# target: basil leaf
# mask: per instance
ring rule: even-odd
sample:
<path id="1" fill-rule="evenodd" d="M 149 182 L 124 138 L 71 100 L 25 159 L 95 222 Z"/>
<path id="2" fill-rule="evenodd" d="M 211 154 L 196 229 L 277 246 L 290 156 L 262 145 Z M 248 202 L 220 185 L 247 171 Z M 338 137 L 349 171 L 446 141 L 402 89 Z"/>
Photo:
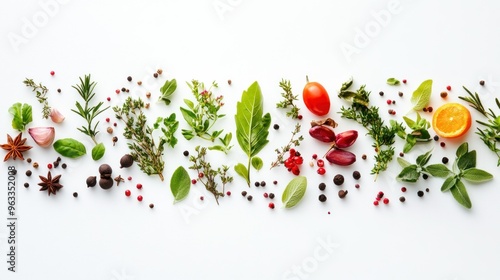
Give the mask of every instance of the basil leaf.
<path id="1" fill-rule="evenodd" d="M 414 107 L 412 109 L 416 111 L 421 110 L 429 103 L 431 95 L 432 87 L 432 80 L 427 80 L 423 82 L 422 82 L 420 86 L 414 91 L 411 98 L 411 102 Z"/>
<path id="2" fill-rule="evenodd" d="M 468 144 L 469 143 L 465 142 L 464 143 L 460 145 L 457 149 L 456 153 L 456 157 L 459 158 L 466 154 L 468 151 Z"/>
<path id="3" fill-rule="evenodd" d="M 455 177 L 448 177 L 444 182 L 441 188 L 441 191 L 444 192 L 448 191 L 449 190 L 456 184 L 457 178 Z"/>
<path id="4" fill-rule="evenodd" d="M 181 166 L 179 166 L 174 172 L 171 178 L 170 183 L 170 188 L 172 193 L 174 197 L 174 203 L 175 203 L 182 200 L 188 196 L 190 190 L 191 182 L 189 175 L 185 168 Z"/>
<path id="5" fill-rule="evenodd" d="M 415 165 L 411 165 L 406 167 L 398 174 L 397 179 L 406 182 L 417 182 L 418 178 L 420 177 L 420 173 L 417 170 L 417 166 Z"/>
<path id="6" fill-rule="evenodd" d="M 452 173 L 445 165 L 441 164 L 433 164 L 426 167 L 426 171 L 434 177 L 446 178 L 447 177 L 451 175 Z"/>
<path id="7" fill-rule="evenodd" d="M 303 197 L 307 188 L 307 178 L 303 176 L 297 176 L 297 177 L 293 179 L 289 182 L 282 195 L 282 201 L 284 205 L 285 208 L 289 208 L 293 207 L 299 203 Z"/>
<path id="8" fill-rule="evenodd" d="M 402 168 L 404 168 L 411 165 L 411 163 L 410 163 L 401 157 L 399 157 L 398 156 L 397 161 Z"/>
<path id="9" fill-rule="evenodd" d="M 86 149 L 84 145 L 80 142 L 74 139 L 70 138 L 63 138 L 65 139 L 60 139 L 55 142 L 54 142 L 53 146 L 56 151 L 57 152 L 63 156 L 71 158 L 77 158 L 86 154 Z"/>
<path id="10" fill-rule="evenodd" d="M 457 163 L 457 167 L 461 170 L 465 170 L 471 168 L 476 167 L 476 151 L 474 150 L 471 151 L 466 153 L 459 158 Z"/>
<path id="11" fill-rule="evenodd" d="M 462 176 L 465 180 L 472 182 L 478 183 L 488 181 L 493 179 L 493 175 L 483 170 L 475 168 L 470 168 L 468 169 L 463 171 Z"/>
<path id="12" fill-rule="evenodd" d="M 454 187 L 453 186 L 450 190 L 452 194 L 456 201 L 460 203 L 460 204 L 468 209 L 472 208 L 472 204 L 471 202 L 464 184 L 460 181 L 457 181 Z"/>
<path id="13" fill-rule="evenodd" d="M 388 78 L 387 80 L 387 84 L 392 85 L 396 85 L 400 84 L 400 81 L 394 78 Z"/>
<path id="14" fill-rule="evenodd" d="M 244 178 L 248 185 L 250 182 L 249 173 L 247 167 L 241 163 L 238 163 L 238 164 L 234 166 L 234 169 L 237 174 Z"/>
<path id="15" fill-rule="evenodd" d="M 105 152 L 105 147 L 103 143 L 98 143 L 92 150 L 92 154 L 91 152 L 92 158 L 92 159 L 96 161 L 100 159 L 104 156 Z"/>
<path id="16" fill-rule="evenodd" d="M 177 83 L 175 79 L 171 79 L 173 80 L 167 80 L 164 85 L 160 88 L 160 91 L 162 94 L 159 99 L 160 100 L 164 101 L 166 105 L 168 105 L 172 102 L 171 101 L 169 98 L 175 91 L 177 87 Z"/>
<path id="17" fill-rule="evenodd" d="M 252 158 L 251 161 L 252 166 L 257 170 L 260 170 L 263 166 L 263 162 L 261 158 L 256 156 Z"/>
<path id="18" fill-rule="evenodd" d="M 19 131 L 21 131 L 25 130 L 27 124 L 29 124 L 32 120 L 32 109 L 31 105 L 27 104 L 15 103 L 8 110 L 8 112 L 13 116 L 12 125 L 13 128 Z"/>
<path id="19" fill-rule="evenodd" d="M 423 166 L 428 163 L 429 159 L 431 158 L 432 154 L 431 155 L 432 150 L 431 150 L 426 153 L 417 157 L 416 162 L 418 166 Z"/>

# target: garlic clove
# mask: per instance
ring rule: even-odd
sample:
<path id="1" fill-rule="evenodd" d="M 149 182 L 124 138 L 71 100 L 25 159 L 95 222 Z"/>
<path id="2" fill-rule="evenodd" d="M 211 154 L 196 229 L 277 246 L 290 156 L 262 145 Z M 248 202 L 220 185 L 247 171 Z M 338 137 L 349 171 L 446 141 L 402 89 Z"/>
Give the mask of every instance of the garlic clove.
<path id="1" fill-rule="evenodd" d="M 52 108 L 49 117 L 50 115 L 51 120 L 55 123 L 61 123 L 65 118 L 57 109 L 53 108 Z"/>
<path id="2" fill-rule="evenodd" d="M 46 147 L 50 146 L 53 142 L 55 137 L 55 131 L 54 127 L 36 127 L 34 128 L 30 128 L 29 127 L 28 132 L 35 142 L 41 147 Z"/>

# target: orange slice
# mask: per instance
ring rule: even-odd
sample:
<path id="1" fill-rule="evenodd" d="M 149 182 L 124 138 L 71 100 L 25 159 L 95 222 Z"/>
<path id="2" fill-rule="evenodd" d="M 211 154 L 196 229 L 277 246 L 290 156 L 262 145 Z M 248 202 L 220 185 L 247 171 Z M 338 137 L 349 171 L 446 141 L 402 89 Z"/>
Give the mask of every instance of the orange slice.
<path id="1" fill-rule="evenodd" d="M 432 126 L 435 132 L 440 136 L 446 138 L 454 138 L 459 137 L 465 134 L 470 129 L 472 121 L 470 111 L 464 106 L 460 104 L 456 103 L 447 103 L 438 108 L 433 115 Z"/>

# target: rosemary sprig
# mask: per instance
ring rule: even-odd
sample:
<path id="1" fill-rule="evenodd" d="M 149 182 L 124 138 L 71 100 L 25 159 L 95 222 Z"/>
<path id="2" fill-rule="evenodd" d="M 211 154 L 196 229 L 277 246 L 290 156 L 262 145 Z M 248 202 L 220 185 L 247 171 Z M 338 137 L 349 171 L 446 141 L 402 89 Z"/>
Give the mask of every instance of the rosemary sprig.
<path id="1" fill-rule="evenodd" d="M 148 175 L 158 174 L 162 181 L 164 180 L 163 173 L 165 163 L 162 156 L 165 144 L 169 144 L 173 148 L 178 140 L 173 136 L 178 127 L 178 121 L 175 120 L 175 114 L 171 114 L 168 118 L 163 119 L 161 118 L 155 123 L 153 127 L 147 125 L 147 119 L 142 110 L 145 106 L 141 99 L 133 99 L 129 96 L 121 107 L 117 106 L 113 107 L 117 119 L 122 120 L 125 124 L 125 130 L 123 134 L 126 139 L 132 140 L 132 142 L 127 144 L 130 150 L 132 156 L 142 171 Z M 152 133 L 161 126 L 160 124 L 163 124 L 162 130 L 164 135 L 156 143 Z"/>
<path id="2" fill-rule="evenodd" d="M 48 103 L 48 98 L 46 97 L 47 91 L 48 93 L 48 88 L 42 85 L 42 83 L 37 84 L 31 79 L 26 78 L 23 82 L 26 86 L 32 88 L 32 92 L 36 92 L 36 99 L 37 97 L 39 103 L 43 104 L 42 114 L 43 118 L 48 119 L 49 116 L 51 111 L 51 108 Z"/>
<path id="3" fill-rule="evenodd" d="M 477 128 L 478 131 L 476 132 L 487 147 L 497 155 L 498 159 L 497 166 L 500 166 L 500 149 L 497 145 L 500 140 L 500 116 L 497 116 L 491 108 L 485 109 L 477 92 L 473 94 L 465 87 L 462 88 L 470 95 L 465 97 L 461 96 L 459 98 L 469 103 L 469 105 L 480 113 L 489 120 L 487 122 L 476 120 L 477 123 L 483 126 L 483 129 Z M 495 97 L 495 103 L 500 110 L 500 101 Z"/>
<path id="4" fill-rule="evenodd" d="M 275 150 L 277 154 L 277 157 L 275 161 L 271 163 L 271 165 L 270 169 L 279 166 L 284 163 L 284 158 L 286 153 L 293 147 L 295 147 L 300 146 L 300 142 L 303 140 L 303 136 L 301 135 L 297 138 L 295 138 L 298 133 L 300 133 L 301 127 L 302 126 L 298 123 L 297 123 L 294 130 L 292 131 L 292 135 L 287 145 L 284 146 Z"/>
<path id="5" fill-rule="evenodd" d="M 351 106 L 346 108 L 342 105 L 341 112 L 341 117 L 353 120 L 361 124 L 368 130 L 368 134 L 374 141 L 373 146 L 376 152 L 374 158 L 376 162 L 371 170 L 371 174 L 377 175 L 381 172 L 386 170 L 389 162 L 393 159 L 394 153 L 394 145 L 396 132 L 398 126 L 389 126 L 385 125 L 379 114 L 378 107 L 373 106 L 369 106 L 369 98 L 370 92 L 365 90 L 365 85 L 363 85 L 356 91 L 349 91 L 350 86 L 354 83 L 352 79 L 343 84 L 339 94 L 339 98 L 352 102 Z"/>
<path id="6" fill-rule="evenodd" d="M 298 95 L 294 95 L 292 92 L 291 85 L 289 80 L 282 79 L 279 85 L 282 89 L 284 91 L 280 94 L 283 98 L 284 99 L 276 104 L 276 108 L 280 108 L 287 109 L 288 107 L 292 107 L 286 112 L 286 117 L 290 117 L 293 119 L 297 119 L 299 114 L 299 109 L 294 103 L 294 101 L 298 100 Z"/>
<path id="7" fill-rule="evenodd" d="M 80 95 L 86 104 L 83 106 L 77 101 L 75 104 L 78 110 L 72 109 L 71 110 L 85 119 L 87 123 L 87 127 L 83 126 L 77 129 L 91 138 L 95 145 L 98 144 L 95 137 L 99 132 L 97 129 L 99 122 L 98 120 L 93 126 L 92 123 L 97 116 L 109 108 L 109 106 L 105 108 L 101 109 L 104 102 L 99 102 L 96 106 L 91 106 L 90 103 L 92 99 L 95 95 L 94 90 L 97 82 L 91 82 L 91 75 L 85 75 L 83 80 L 80 76 L 80 84 L 72 86 Z"/>
<path id="8" fill-rule="evenodd" d="M 197 180 L 201 182 L 209 192 L 213 194 L 216 200 L 217 204 L 219 204 L 218 200 L 220 197 L 224 197 L 225 189 L 225 185 L 233 181 L 233 177 L 227 175 L 227 171 L 229 170 L 229 167 L 225 165 L 216 169 L 213 169 L 210 163 L 206 161 L 205 156 L 206 158 L 207 148 L 198 146 L 195 148 L 196 154 L 195 156 L 191 155 L 190 157 L 190 161 L 193 165 L 189 167 L 189 169 L 196 170 L 198 174 Z M 222 191 L 218 191 L 217 176 L 222 184 Z"/>

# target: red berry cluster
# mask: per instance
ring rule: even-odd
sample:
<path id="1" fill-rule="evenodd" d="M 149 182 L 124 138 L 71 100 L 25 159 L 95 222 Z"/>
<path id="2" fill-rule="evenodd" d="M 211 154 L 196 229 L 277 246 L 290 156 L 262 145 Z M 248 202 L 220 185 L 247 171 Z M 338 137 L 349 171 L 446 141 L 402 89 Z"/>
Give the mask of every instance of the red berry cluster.
<path id="1" fill-rule="evenodd" d="M 299 175 L 300 173 L 300 167 L 303 163 L 303 159 L 300 154 L 299 152 L 294 149 L 290 149 L 289 152 L 289 156 L 290 157 L 285 160 L 284 165 L 287 169 L 287 170 L 295 175 Z"/>

